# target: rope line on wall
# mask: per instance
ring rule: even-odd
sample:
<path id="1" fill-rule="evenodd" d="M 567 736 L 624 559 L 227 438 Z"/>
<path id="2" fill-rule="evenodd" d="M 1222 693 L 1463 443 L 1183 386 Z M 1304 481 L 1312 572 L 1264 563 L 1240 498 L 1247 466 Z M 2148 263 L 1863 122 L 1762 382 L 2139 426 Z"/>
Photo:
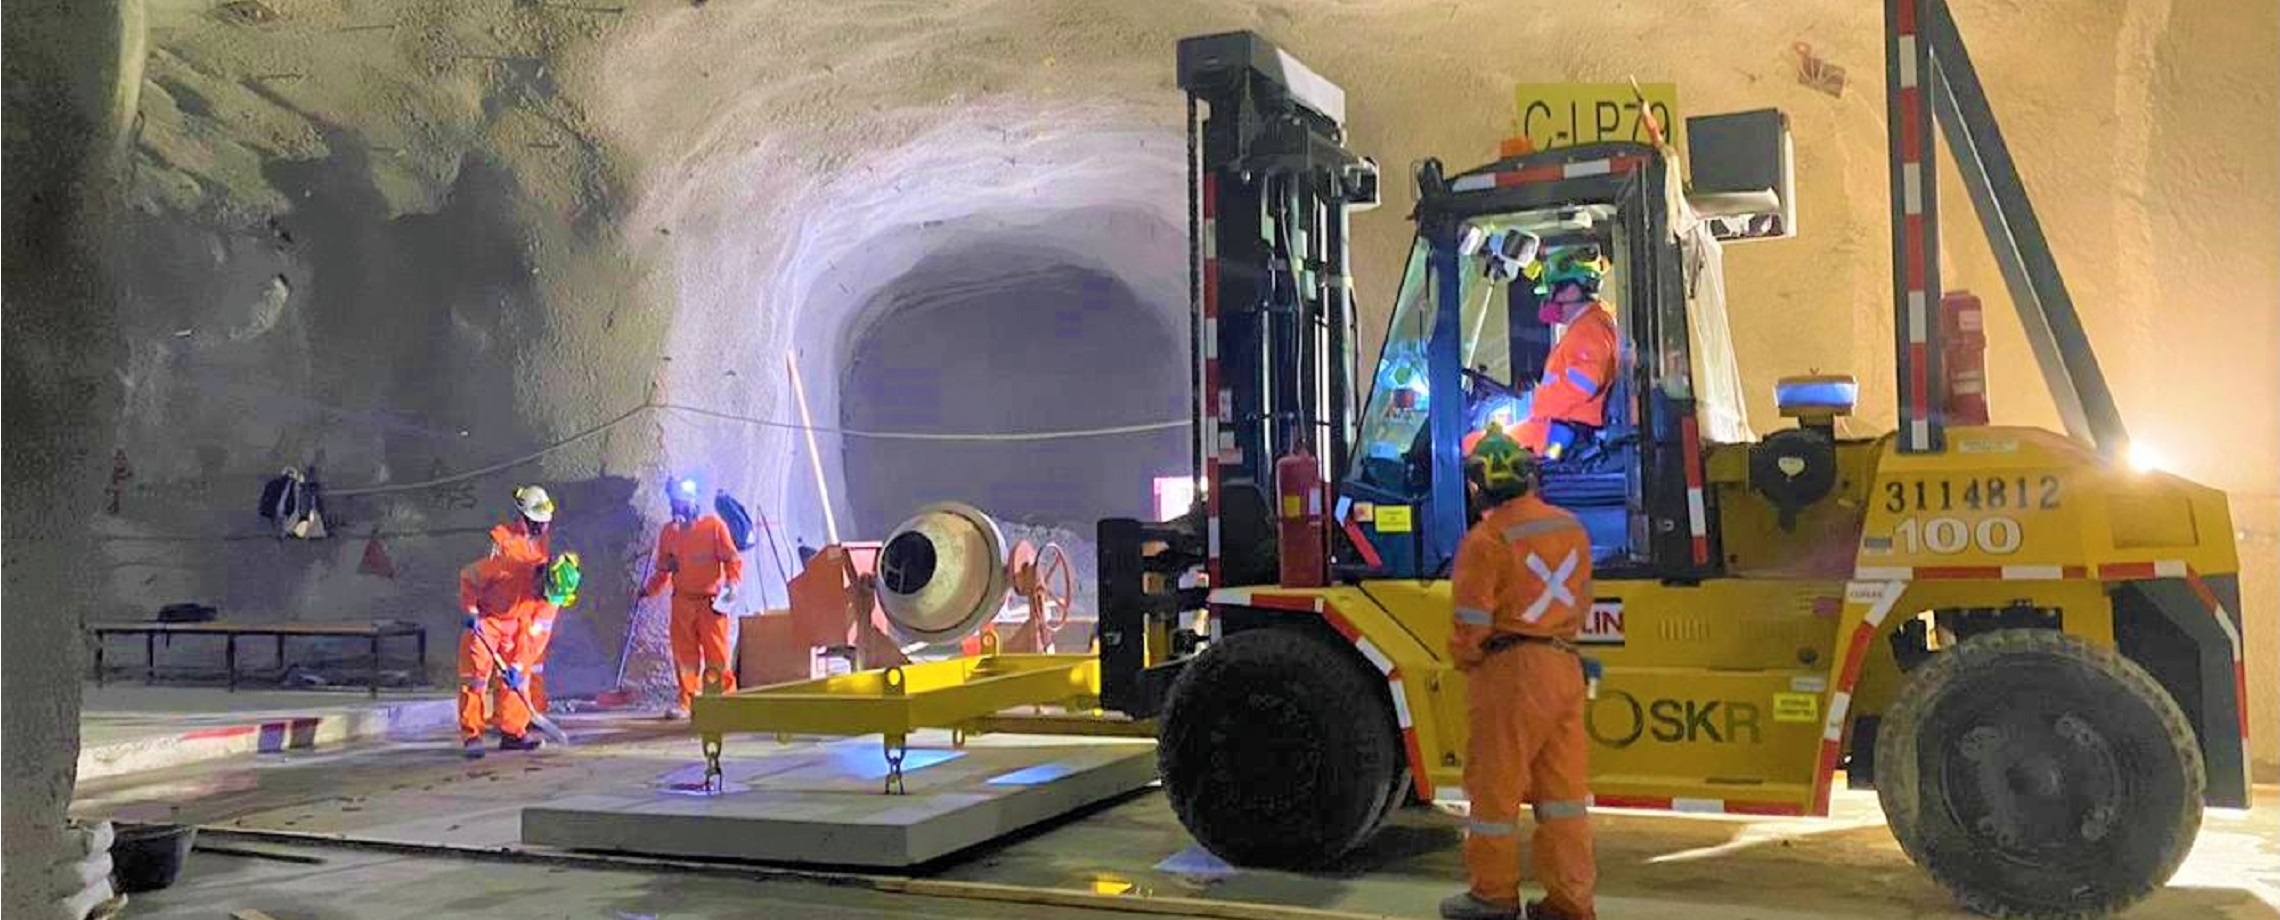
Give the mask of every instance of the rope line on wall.
<path id="1" fill-rule="evenodd" d="M 323 491 L 327 497 L 340 498 L 410 492 L 453 485 L 520 467 L 592 438 L 652 411 L 672 412 L 786 430 L 807 430 L 810 426 L 667 402 L 643 402 L 614 417 L 524 455 L 448 476 L 406 483 L 378 484 Z M 1180 420 L 1095 428 L 1030 432 L 962 433 L 892 432 L 813 426 L 813 431 L 847 437 L 925 441 L 976 442 L 1027 442 L 1127 435 L 1187 428 L 1191 422 Z M 96 538 L 101 543 L 166 543 L 241 542 L 285 539 L 274 532 L 216 535 L 167 534 L 149 535 L 103 535 Z M 376 535 L 392 538 L 456 535 L 488 532 L 488 527 L 454 527 L 427 530 L 381 531 Z"/>
<path id="2" fill-rule="evenodd" d="M 880 431 L 804 425 L 667 402 L 648 402 L 639 404 L 617 416 L 526 455 L 449 476 L 408 483 L 384 484 L 325 490 L 331 497 L 349 497 L 415 491 L 460 483 L 535 462 L 551 454 L 604 433 L 649 411 L 668 411 L 785 430 L 812 430 L 818 433 L 870 439 L 946 442 L 1029 442 L 1129 435 L 1187 428 L 1189 420 L 1170 421 L 1095 428 L 1029 432 L 951 433 Z"/>

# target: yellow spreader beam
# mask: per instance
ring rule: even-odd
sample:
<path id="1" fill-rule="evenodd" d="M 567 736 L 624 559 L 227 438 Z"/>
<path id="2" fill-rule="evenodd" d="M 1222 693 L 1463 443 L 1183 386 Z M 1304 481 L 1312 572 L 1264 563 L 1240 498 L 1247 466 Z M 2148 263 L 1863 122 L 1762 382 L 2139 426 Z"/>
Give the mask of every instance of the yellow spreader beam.
<path id="1" fill-rule="evenodd" d="M 705 746 L 708 785 L 718 778 L 722 738 L 731 732 L 849 736 L 882 734 L 889 768 L 887 791 L 901 791 L 901 763 L 908 734 L 927 728 L 952 730 L 955 744 L 969 733 L 1023 731 L 1026 722 L 1034 733 L 1128 735 L 1148 729 L 1123 718 L 1072 714 L 1049 718 L 1000 716 L 1008 710 L 1030 707 L 1054 707 L 1066 713 L 1085 713 L 1097 706 L 1100 684 L 1098 657 L 1091 654 L 989 654 L 919 663 L 695 697 L 691 709 L 692 724 Z"/>

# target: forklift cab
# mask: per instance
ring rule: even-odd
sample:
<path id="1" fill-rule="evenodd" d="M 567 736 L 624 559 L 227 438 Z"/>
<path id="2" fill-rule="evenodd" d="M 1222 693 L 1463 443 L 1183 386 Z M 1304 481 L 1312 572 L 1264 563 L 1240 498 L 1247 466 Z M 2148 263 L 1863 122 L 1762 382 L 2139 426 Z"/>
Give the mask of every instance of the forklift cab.
<path id="1" fill-rule="evenodd" d="M 1704 215 L 1667 187 L 1672 161 L 1647 145 L 1618 143 L 1552 150 L 1506 159 L 1448 179 L 1430 159 L 1418 169 L 1417 231 L 1335 509 L 1362 565 L 1345 567 L 1347 577 L 1445 577 L 1459 539 L 1477 512 L 1467 501 L 1461 444 L 1492 421 L 1510 429 L 1527 417 L 1551 347 L 1566 330 L 1539 319 L 1540 296 L 1532 273 L 1512 271 L 1516 233 L 1535 238 L 1538 262 L 1579 247 L 1594 246 L 1612 263 L 1597 298 L 1612 312 L 1620 343 L 1616 373 L 1605 394 L 1605 424 L 1542 468 L 1541 495 L 1576 515 L 1590 533 L 1600 577 L 1703 578 L 1719 570 L 1701 466 L 1703 438 L 1729 443 L 1750 440 L 1725 324 L 1719 238 L 1735 226 Z"/>

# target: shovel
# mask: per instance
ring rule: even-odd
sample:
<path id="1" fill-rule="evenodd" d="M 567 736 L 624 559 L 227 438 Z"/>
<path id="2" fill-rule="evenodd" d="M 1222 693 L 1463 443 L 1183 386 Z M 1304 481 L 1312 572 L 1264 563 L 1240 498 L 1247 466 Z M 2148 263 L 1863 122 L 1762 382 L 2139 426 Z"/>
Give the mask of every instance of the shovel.
<path id="1" fill-rule="evenodd" d="M 555 723 L 532 705 L 526 691 L 522 687 L 509 685 L 509 689 L 521 700 L 530 714 L 530 724 L 549 740 L 559 745 L 570 746 L 569 736 Z M 469 630 L 492 659 L 495 670 L 503 676 L 507 671 L 508 665 L 480 630 Z"/>

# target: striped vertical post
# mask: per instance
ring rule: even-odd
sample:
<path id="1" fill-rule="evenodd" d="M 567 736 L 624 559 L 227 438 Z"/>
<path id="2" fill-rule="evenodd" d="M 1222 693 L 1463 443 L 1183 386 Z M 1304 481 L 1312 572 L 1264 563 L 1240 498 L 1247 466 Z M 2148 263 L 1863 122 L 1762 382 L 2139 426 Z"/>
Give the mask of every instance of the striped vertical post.
<path id="1" fill-rule="evenodd" d="M 1932 153 L 1933 115 L 1924 89 L 1933 69 L 1929 45 L 1920 38 L 1925 3 L 1940 0 L 1887 0 L 1887 105 L 1894 272 L 1897 390 L 1899 398 L 1899 447 L 1905 453 L 1932 453 L 1944 450 L 1944 428 L 1940 400 L 1938 329 L 1930 311 L 1940 289 L 1937 238 L 1936 178 Z"/>
<path id="2" fill-rule="evenodd" d="M 1691 557 L 1696 566 L 1710 563 L 1704 478 L 1698 423 L 1692 415 L 1681 417 L 1682 448 Z"/>
<path id="3" fill-rule="evenodd" d="M 1223 491 L 1220 480 L 1220 427 L 1227 400 L 1222 392 L 1218 348 L 1220 295 L 1217 226 L 1217 174 L 1203 176 L 1198 234 L 1201 251 L 1201 331 L 1204 381 L 1196 397 L 1199 402 L 1197 417 L 1201 427 L 1207 530 L 1207 574 L 1211 587 L 1221 586 L 1220 504 Z"/>

